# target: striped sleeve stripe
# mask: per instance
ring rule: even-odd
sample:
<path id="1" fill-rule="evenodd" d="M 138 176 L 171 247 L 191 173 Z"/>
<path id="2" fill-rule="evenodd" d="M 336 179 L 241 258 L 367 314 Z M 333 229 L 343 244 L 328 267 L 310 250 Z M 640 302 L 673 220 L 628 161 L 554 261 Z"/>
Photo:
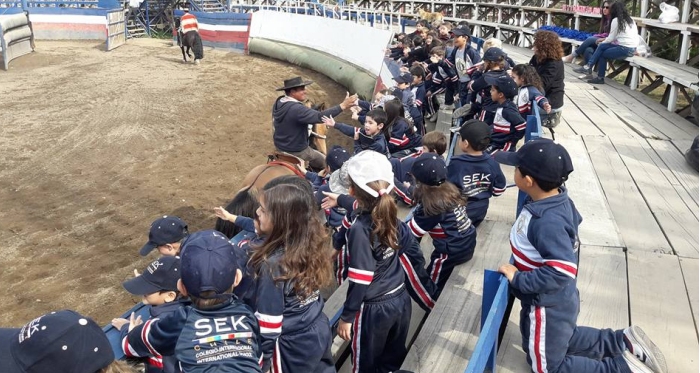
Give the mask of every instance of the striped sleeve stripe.
<path id="1" fill-rule="evenodd" d="M 567 261 L 557 260 L 546 260 L 544 263 L 549 266 L 553 267 L 556 270 L 574 279 L 576 278 L 577 274 L 577 265 L 573 263 Z"/>
<path id="2" fill-rule="evenodd" d="M 428 309 L 433 309 L 435 302 L 425 289 L 423 285 L 420 281 L 411 264 L 406 254 L 402 254 L 399 259 L 404 270 L 408 277 L 409 283 L 423 303 Z"/>
<path id="3" fill-rule="evenodd" d="M 415 237 L 421 237 L 426 234 L 426 231 L 420 228 L 420 226 L 416 223 L 414 218 L 413 218 L 409 221 L 408 225 L 411 230 L 411 231 Z"/>
<path id="4" fill-rule="evenodd" d="M 374 272 L 372 271 L 362 270 L 354 268 L 349 268 L 348 273 L 348 280 L 360 284 L 365 285 L 369 285 L 373 278 Z"/>
<path id="5" fill-rule="evenodd" d="M 147 320 L 144 326 L 141 331 L 141 338 L 143 342 L 149 351 L 151 355 L 159 357 L 161 356 L 153 347 L 150 342 L 149 343 L 148 337 L 150 333 L 150 329 L 153 323 L 154 322 L 158 320 L 158 318 Z"/>
<path id="6" fill-rule="evenodd" d="M 404 139 L 401 139 L 394 138 L 390 138 L 389 142 L 394 145 L 400 146 L 404 144 L 404 142 L 405 142 L 409 139 L 405 138 L 405 135 L 404 136 Z M 403 140 L 405 139 L 406 141 L 405 141 Z"/>
<path id="7" fill-rule="evenodd" d="M 148 360 L 148 364 L 153 367 L 160 368 L 158 369 L 163 369 L 163 363 L 162 358 L 153 357 L 149 357 Z"/>
<path id="8" fill-rule="evenodd" d="M 260 330 L 261 334 L 272 334 L 281 333 L 283 317 L 282 315 L 269 315 L 256 312 L 255 315 L 258 320 L 260 326 Z"/>
<path id="9" fill-rule="evenodd" d="M 341 223 L 344 228 L 348 229 L 352 226 L 351 225 L 348 219 L 347 220 L 347 216 L 344 216 Z"/>
<path id="10" fill-rule="evenodd" d="M 492 191 L 492 195 L 497 196 L 498 196 L 502 195 L 505 191 L 507 189 L 503 188 L 496 188 L 494 187 Z"/>
<path id="11" fill-rule="evenodd" d="M 421 100 L 417 99 L 416 100 L 416 105 L 418 106 L 422 106 L 422 104 L 423 104 Z"/>
<path id="12" fill-rule="evenodd" d="M 405 203 L 409 205 L 412 205 L 412 199 L 410 198 L 398 188 L 393 189 L 396 193 L 404 202 Z"/>
<path id="13" fill-rule="evenodd" d="M 136 351 L 132 348 L 128 341 L 128 335 L 123 338 L 122 343 L 122 348 L 126 356 L 133 357 L 140 357 Z"/>
<path id="14" fill-rule="evenodd" d="M 524 122 L 515 126 L 515 129 L 518 131 L 524 130 L 526 127 L 526 122 Z"/>

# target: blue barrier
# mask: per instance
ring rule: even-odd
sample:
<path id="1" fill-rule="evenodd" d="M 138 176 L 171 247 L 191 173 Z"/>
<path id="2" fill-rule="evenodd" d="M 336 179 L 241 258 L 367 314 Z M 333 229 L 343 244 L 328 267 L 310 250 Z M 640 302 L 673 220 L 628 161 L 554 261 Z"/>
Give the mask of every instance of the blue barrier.
<path id="1" fill-rule="evenodd" d="M 499 340 L 498 339 L 503 323 L 509 315 L 513 300 L 509 299 L 508 280 L 498 272 L 485 270 L 482 301 L 481 328 L 479 339 L 464 373 L 474 373 L 488 371 L 495 372 Z M 528 115 L 525 136 L 525 142 L 543 137 L 538 105 L 533 100 L 532 105 L 534 115 Z M 518 216 L 524 204 L 526 196 L 523 192 L 519 192 L 516 216 Z"/>

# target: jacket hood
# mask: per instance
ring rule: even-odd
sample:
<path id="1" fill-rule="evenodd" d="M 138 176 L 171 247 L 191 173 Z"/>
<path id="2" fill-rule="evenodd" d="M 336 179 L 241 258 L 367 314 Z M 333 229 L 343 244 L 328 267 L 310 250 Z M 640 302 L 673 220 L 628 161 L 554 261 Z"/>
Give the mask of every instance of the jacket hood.
<path id="1" fill-rule="evenodd" d="M 563 186 L 559 188 L 559 194 L 539 201 L 532 201 L 528 196 L 528 201 L 524 206 L 533 216 L 537 217 L 541 217 L 546 210 L 557 207 L 561 205 L 570 203 L 569 200 L 568 193 Z"/>
<path id="2" fill-rule="evenodd" d="M 477 156 L 466 154 L 462 154 L 457 156 L 453 156 L 450 162 L 480 162 L 491 157 L 491 155 L 487 153 L 483 153 L 481 156 Z"/>
<path id="3" fill-rule="evenodd" d="M 290 109 L 292 107 L 297 104 L 301 104 L 302 103 L 293 98 L 284 95 L 279 97 L 278 97 L 273 106 L 273 110 L 272 114 L 275 121 L 277 122 L 281 121 Z"/>

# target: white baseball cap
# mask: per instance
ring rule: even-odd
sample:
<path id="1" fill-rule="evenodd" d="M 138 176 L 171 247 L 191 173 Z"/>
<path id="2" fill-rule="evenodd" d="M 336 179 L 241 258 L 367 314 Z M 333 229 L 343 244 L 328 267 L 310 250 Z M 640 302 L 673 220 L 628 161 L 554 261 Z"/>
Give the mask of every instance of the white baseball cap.
<path id="1" fill-rule="evenodd" d="M 348 160 L 348 174 L 354 183 L 358 185 L 363 190 L 374 197 L 378 197 L 382 194 L 388 194 L 394 187 L 394 175 L 392 169 L 391 164 L 385 155 L 371 150 L 366 150 L 357 154 Z M 384 181 L 389 184 L 387 188 L 383 189 L 378 192 L 367 185 L 375 181 Z"/>

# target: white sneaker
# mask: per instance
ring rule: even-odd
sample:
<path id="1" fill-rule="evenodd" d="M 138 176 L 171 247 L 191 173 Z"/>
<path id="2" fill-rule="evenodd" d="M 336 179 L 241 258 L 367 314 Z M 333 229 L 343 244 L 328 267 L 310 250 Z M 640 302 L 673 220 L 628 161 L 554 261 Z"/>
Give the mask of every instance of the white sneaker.
<path id="1" fill-rule="evenodd" d="M 664 355 L 661 351 L 648 337 L 640 327 L 633 325 L 623 330 L 624 337 L 630 346 L 629 352 L 648 367 L 652 373 L 667 373 L 667 367 Z"/>
<path id="2" fill-rule="evenodd" d="M 562 61 L 566 63 L 572 63 L 574 61 L 575 57 L 573 54 L 572 54 L 562 57 Z"/>
<path id="3" fill-rule="evenodd" d="M 200 60 L 199 59 L 195 59 L 194 62 L 194 64 L 199 65 L 200 64 Z"/>
<path id="4" fill-rule="evenodd" d="M 625 351 L 622 355 L 628 367 L 632 373 L 655 373 L 638 359 L 635 355 L 628 351 Z"/>

